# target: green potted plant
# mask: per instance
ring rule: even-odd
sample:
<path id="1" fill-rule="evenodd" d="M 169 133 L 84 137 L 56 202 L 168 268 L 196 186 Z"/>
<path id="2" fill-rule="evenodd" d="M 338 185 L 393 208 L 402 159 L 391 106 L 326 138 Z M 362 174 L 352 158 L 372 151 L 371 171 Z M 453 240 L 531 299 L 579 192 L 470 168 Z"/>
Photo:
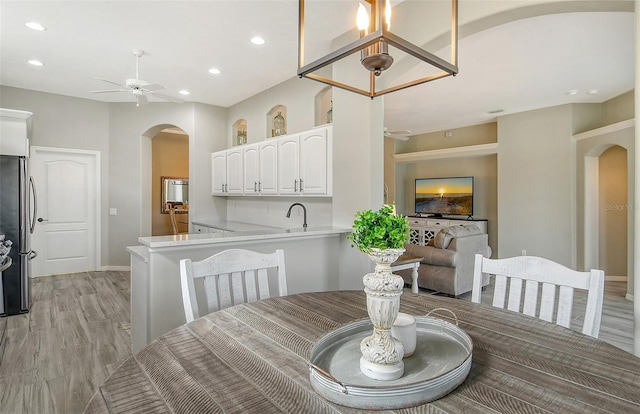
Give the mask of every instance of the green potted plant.
<path id="1" fill-rule="evenodd" d="M 362 356 L 360 360 L 360 368 L 363 374 L 377 380 L 394 380 L 402 376 L 404 372 L 403 354 L 404 350 L 402 343 L 390 334 L 390 329 L 398 314 L 404 281 L 401 277 L 392 273 L 391 266 L 405 250 L 403 245 L 409 239 L 409 224 L 405 216 L 395 214 L 393 206 L 386 205 L 377 211 L 368 210 L 356 212 L 352 233 L 347 236 L 350 241 L 375 262 L 375 272 L 366 274 L 363 278 L 364 290 L 367 296 L 367 305 L 368 313 L 373 325 L 373 334 L 364 338 L 360 345 Z"/>
<path id="2" fill-rule="evenodd" d="M 406 216 L 396 215 L 392 205 L 384 205 L 380 210 L 376 211 L 370 210 L 358 211 L 355 216 L 353 227 L 354 231 L 346 237 L 359 249 L 362 253 L 370 254 L 374 248 L 380 250 L 393 249 L 400 249 L 404 250 L 404 244 L 409 240 L 409 224 Z"/>

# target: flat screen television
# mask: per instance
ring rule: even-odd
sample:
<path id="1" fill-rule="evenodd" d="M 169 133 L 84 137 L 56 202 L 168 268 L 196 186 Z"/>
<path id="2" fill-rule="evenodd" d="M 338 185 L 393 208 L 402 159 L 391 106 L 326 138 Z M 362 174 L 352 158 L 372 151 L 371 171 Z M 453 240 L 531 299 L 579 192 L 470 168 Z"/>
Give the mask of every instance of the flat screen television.
<path id="1" fill-rule="evenodd" d="M 418 215 L 429 215 L 437 217 L 453 215 L 471 217 L 473 214 L 473 200 L 474 182 L 473 177 L 448 177 L 446 178 L 420 178 L 415 180 L 415 213 Z"/>

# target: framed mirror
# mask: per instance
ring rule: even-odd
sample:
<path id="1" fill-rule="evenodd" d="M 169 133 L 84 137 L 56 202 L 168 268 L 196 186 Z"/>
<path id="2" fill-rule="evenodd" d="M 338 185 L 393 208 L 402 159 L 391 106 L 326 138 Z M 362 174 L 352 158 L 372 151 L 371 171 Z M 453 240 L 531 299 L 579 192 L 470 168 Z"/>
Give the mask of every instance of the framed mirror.
<path id="1" fill-rule="evenodd" d="M 188 213 L 188 188 L 189 180 L 188 178 L 168 177 L 161 177 L 161 191 L 162 195 L 161 210 L 161 214 L 169 214 L 169 210 L 174 209 L 176 214 L 184 214 Z"/>

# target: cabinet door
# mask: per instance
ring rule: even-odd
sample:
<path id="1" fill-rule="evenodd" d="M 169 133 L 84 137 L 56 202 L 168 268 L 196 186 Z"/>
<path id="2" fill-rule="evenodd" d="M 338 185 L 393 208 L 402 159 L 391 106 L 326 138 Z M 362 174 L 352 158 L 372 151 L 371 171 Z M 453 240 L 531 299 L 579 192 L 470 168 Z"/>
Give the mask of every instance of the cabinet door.
<path id="1" fill-rule="evenodd" d="M 220 151 L 212 154 L 212 175 L 211 179 L 212 185 L 212 195 L 225 195 L 226 175 L 226 151 Z"/>
<path id="2" fill-rule="evenodd" d="M 243 147 L 243 166 L 244 170 L 243 187 L 243 191 L 245 195 L 258 194 L 259 188 L 258 189 L 259 177 L 259 144 L 248 146 Z"/>
<path id="3" fill-rule="evenodd" d="M 242 194 L 243 190 L 243 174 L 242 151 L 241 147 L 236 149 L 227 150 L 227 194 Z"/>
<path id="4" fill-rule="evenodd" d="M 300 181 L 299 186 L 301 194 L 327 194 L 327 172 L 328 168 L 327 163 L 327 159 L 328 141 L 326 128 L 321 128 L 306 132 L 300 135 L 300 161 L 299 165 L 300 173 Z"/>
<path id="5" fill-rule="evenodd" d="M 299 194 L 299 135 L 278 139 L 278 166 L 277 185 L 279 194 Z"/>
<path id="6" fill-rule="evenodd" d="M 277 184 L 278 164 L 278 159 L 277 155 L 278 151 L 277 141 L 261 142 L 259 154 L 260 159 L 259 164 L 259 190 L 261 194 L 277 194 L 278 190 Z"/>

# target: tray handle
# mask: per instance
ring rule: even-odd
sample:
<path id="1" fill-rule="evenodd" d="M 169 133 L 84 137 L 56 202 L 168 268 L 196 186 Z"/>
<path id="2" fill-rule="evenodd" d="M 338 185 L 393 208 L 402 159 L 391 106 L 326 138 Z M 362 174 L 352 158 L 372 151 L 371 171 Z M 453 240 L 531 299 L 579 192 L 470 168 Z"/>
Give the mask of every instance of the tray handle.
<path id="1" fill-rule="evenodd" d="M 457 316 L 454 312 L 449 309 L 445 308 L 435 308 L 426 314 L 427 318 L 428 317 L 433 313 L 437 311 L 446 311 L 452 314 L 455 319 L 455 323 L 457 327 L 458 325 L 458 320 Z"/>
<path id="2" fill-rule="evenodd" d="M 321 368 L 310 362 L 308 362 L 309 371 L 312 372 L 315 370 L 317 373 L 329 380 L 335 383 L 341 387 L 341 392 L 345 394 L 348 394 L 348 390 L 345 384 L 338 380 L 333 376 L 329 373 Z"/>

